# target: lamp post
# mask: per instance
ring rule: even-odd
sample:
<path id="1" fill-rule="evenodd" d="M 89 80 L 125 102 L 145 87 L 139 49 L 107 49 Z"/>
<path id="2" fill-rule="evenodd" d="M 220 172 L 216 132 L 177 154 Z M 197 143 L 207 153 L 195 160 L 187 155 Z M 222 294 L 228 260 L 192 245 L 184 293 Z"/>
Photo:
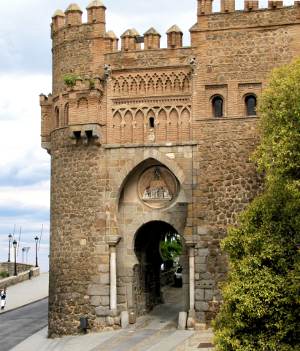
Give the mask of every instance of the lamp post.
<path id="1" fill-rule="evenodd" d="M 17 266 L 16 259 L 16 255 L 17 241 L 15 240 L 13 241 L 14 255 L 14 276 L 17 276 Z"/>
<path id="2" fill-rule="evenodd" d="M 38 262 L 37 247 L 39 239 L 37 235 L 34 239 L 35 240 L 36 248 L 36 262 L 35 267 L 38 267 Z"/>
<path id="3" fill-rule="evenodd" d="M 9 245 L 8 250 L 9 248 L 8 253 L 8 262 L 10 262 L 10 250 L 11 246 L 12 234 L 10 234 L 8 235 L 9 241 Z"/>

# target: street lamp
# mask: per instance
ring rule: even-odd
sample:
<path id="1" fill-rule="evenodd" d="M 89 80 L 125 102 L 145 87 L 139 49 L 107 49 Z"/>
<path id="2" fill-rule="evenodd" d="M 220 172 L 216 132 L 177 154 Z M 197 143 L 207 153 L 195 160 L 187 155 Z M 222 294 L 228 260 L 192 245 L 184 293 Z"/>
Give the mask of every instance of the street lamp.
<path id="1" fill-rule="evenodd" d="M 38 267 L 38 262 L 37 247 L 39 239 L 37 235 L 34 239 L 36 244 L 36 262 L 35 267 Z"/>
<path id="2" fill-rule="evenodd" d="M 9 245 L 8 249 L 9 247 L 8 254 L 8 262 L 10 262 L 10 250 L 11 246 L 12 234 L 10 234 L 8 235 L 9 241 Z"/>
<path id="3" fill-rule="evenodd" d="M 13 241 L 14 255 L 14 276 L 17 276 L 17 266 L 16 259 L 16 255 L 17 241 L 15 240 Z"/>

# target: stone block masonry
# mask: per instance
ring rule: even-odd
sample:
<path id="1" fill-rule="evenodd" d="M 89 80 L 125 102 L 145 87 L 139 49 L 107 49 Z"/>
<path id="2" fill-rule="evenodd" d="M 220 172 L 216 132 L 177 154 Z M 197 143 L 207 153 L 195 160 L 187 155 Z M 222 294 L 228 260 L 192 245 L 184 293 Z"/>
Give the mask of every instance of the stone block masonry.
<path id="1" fill-rule="evenodd" d="M 256 172 L 250 157 L 259 140 L 257 104 L 272 69 L 288 62 L 300 55 L 300 3 L 285 8 L 280 1 L 269 1 L 268 9 L 259 9 L 257 1 L 245 1 L 245 10 L 236 12 L 234 0 L 222 0 L 220 13 L 212 13 L 212 0 L 198 0 L 197 21 L 191 20 L 191 46 L 182 48 L 182 31 L 176 24 L 167 30 L 168 48 L 160 48 L 160 34 L 152 27 L 142 36 L 133 27 L 123 32 L 119 51 L 118 39 L 112 31 L 107 32 L 105 22 L 106 6 L 99 0 L 95 0 L 87 7 L 88 21 L 82 24 L 82 10 L 74 3 L 65 11 L 57 10 L 52 18 L 53 92 L 48 96 L 40 95 L 42 115 L 41 131 L 42 145 L 51 156 L 51 232 L 50 255 L 49 336 L 80 333 L 80 317 L 87 316 L 91 330 L 115 329 L 127 324 L 128 316 L 144 314 L 160 300 L 159 270 L 160 256 L 157 243 L 166 231 L 171 230 L 179 234 L 183 245 L 183 252 L 180 259 L 183 269 L 182 295 L 189 329 L 195 325 L 209 326 L 221 303 L 219 284 L 226 277 L 227 261 L 220 249 L 220 241 L 226 234 L 228 226 L 236 224 L 237 216 L 262 188 L 262 178 Z"/>

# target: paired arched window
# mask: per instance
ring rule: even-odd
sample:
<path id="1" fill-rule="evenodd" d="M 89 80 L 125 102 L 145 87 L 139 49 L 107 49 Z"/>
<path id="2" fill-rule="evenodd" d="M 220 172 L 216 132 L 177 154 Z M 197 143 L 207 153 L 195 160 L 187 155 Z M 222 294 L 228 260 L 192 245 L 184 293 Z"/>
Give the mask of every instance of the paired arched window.
<path id="1" fill-rule="evenodd" d="M 222 97 L 218 95 L 218 96 L 213 97 L 212 102 L 212 107 L 213 117 L 223 117 L 224 113 L 223 111 L 224 109 L 224 102 Z"/>
<path id="2" fill-rule="evenodd" d="M 250 94 L 245 97 L 245 103 L 246 115 L 249 116 L 255 116 L 256 114 L 256 110 L 257 100 L 255 95 L 251 94 Z"/>

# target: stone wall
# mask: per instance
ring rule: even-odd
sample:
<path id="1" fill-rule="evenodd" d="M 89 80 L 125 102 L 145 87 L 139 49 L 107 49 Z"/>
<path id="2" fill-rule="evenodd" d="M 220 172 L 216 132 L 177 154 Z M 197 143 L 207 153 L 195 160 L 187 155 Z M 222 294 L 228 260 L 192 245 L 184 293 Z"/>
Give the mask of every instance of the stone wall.
<path id="1" fill-rule="evenodd" d="M 10 276 L 13 275 L 14 269 L 14 262 L 3 262 L 1 263 L 0 264 L 0 271 L 4 271 L 9 273 Z M 22 272 L 30 270 L 33 266 L 28 264 L 18 263 L 17 264 L 17 272 Z"/>
<path id="2" fill-rule="evenodd" d="M 79 319 L 82 315 L 87 315 L 91 320 L 95 319 L 95 310 L 93 306 L 96 301 L 103 306 L 108 306 L 109 288 L 108 284 L 109 258 L 108 246 L 105 241 L 106 230 L 106 212 L 105 199 L 109 186 L 107 174 L 107 161 L 104 156 L 104 151 L 97 146 L 80 144 L 74 145 L 70 142 L 68 128 L 58 130 L 52 134 L 51 187 L 51 222 L 50 257 L 49 302 L 49 322 L 50 334 L 78 333 Z"/>
<path id="3" fill-rule="evenodd" d="M 11 270 L 11 267 L 7 267 L 7 263 L 1 263 L 0 266 L 0 271 L 5 271 L 6 267 L 7 268 L 12 272 L 9 277 L 0 280 L 0 289 L 14 285 L 27 280 L 31 279 L 31 277 L 35 277 L 39 275 L 40 271 L 39 267 L 34 267 L 29 265 L 19 264 L 18 263 L 17 270 L 17 276 L 13 276 L 13 267 Z"/>
<path id="4" fill-rule="evenodd" d="M 174 226 L 185 240 L 194 240 L 196 244 L 196 302 L 197 318 L 203 322 L 209 322 L 214 314 L 219 300 L 218 283 L 223 279 L 227 269 L 225 257 L 220 253 L 219 242 L 224 236 L 228 224 L 235 224 L 236 216 L 255 195 L 260 189 L 260 180 L 249 157 L 257 142 L 256 118 L 241 120 L 204 122 L 199 129 L 199 141 L 196 145 L 150 146 L 130 146 L 126 148 L 115 146 L 72 145 L 68 139 L 62 137 L 62 133 L 67 133 L 68 129 L 61 129 L 52 135 L 52 191 L 51 202 L 52 224 L 50 270 L 50 326 L 53 333 L 74 333 L 78 331 L 79 318 L 83 315 L 88 316 L 92 328 L 96 330 L 107 328 L 107 316 L 109 312 L 109 248 L 107 242 L 108 236 L 118 234 L 122 239 L 117 248 L 117 298 L 119 311 L 132 309 L 137 302 L 134 296 L 140 288 L 134 279 L 134 269 L 137 274 L 143 274 L 136 268 L 137 260 L 134 252 L 135 234 L 143 224 L 153 220 L 161 220 Z M 155 164 L 167 166 L 180 182 L 180 191 L 174 206 L 164 211 L 152 209 L 142 204 L 136 195 L 130 193 L 144 170 Z M 182 257 L 184 270 L 183 279 L 187 307 L 188 293 L 188 275 L 187 256 Z M 145 301 L 152 298 L 145 295 Z"/>
<path id="5" fill-rule="evenodd" d="M 79 11 L 67 27 L 65 19 L 52 24 L 53 52 L 53 95 L 41 96 L 42 116 L 42 145 L 51 155 L 51 228 L 49 318 L 49 336 L 79 333 L 79 318 L 87 316 L 92 330 L 112 329 L 120 327 L 120 311 L 135 311 L 139 314 L 147 308 L 147 301 L 154 301 L 155 280 L 145 289 L 145 268 L 135 249 L 137 233 L 144 225 L 157 221 L 172 226 L 182 238 L 184 249 L 181 261 L 183 268 L 183 291 L 186 312 L 190 307 L 189 265 L 188 260 L 191 244 L 195 252 L 195 315 L 197 320 L 208 325 L 216 313 L 220 303 L 219 283 L 225 278 L 227 270 L 226 258 L 220 249 L 220 241 L 226 234 L 228 226 L 235 225 L 238 215 L 261 190 L 263 178 L 257 174 L 251 156 L 259 140 L 258 115 L 247 116 L 244 99 L 250 94 L 259 99 L 270 71 L 300 55 L 300 6 L 252 11 L 233 11 L 232 2 L 227 13 L 210 14 L 208 6 L 211 1 L 199 0 L 201 6 L 205 3 L 205 14 L 198 12 L 198 20 L 191 30 L 191 47 L 183 48 L 178 40 L 175 48 L 141 50 L 134 36 L 123 38 L 132 43 L 118 52 L 110 52 L 108 42 L 115 39 L 105 31 L 105 19 L 94 23 L 82 24 Z M 176 180 L 177 188 L 170 201 L 156 207 L 143 200 L 138 188 L 143 174 L 152 167 L 165 167 Z M 116 309 L 110 307 L 112 298 L 110 274 L 111 238 L 117 238 L 113 247 L 117 254 Z M 223 97 L 223 117 L 214 117 L 212 104 L 213 96 Z M 82 76 L 71 88 L 63 83 L 63 75 L 68 73 Z M 182 34 L 178 31 L 174 35 L 180 39 Z M 138 301 L 143 307 L 137 310 Z"/>
<path id="6" fill-rule="evenodd" d="M 207 323 L 213 317 L 220 299 L 218 284 L 224 279 L 227 269 L 226 259 L 220 250 L 219 242 L 226 235 L 227 227 L 236 224 L 237 216 L 261 189 L 262 177 L 256 173 L 255 167 L 250 158 L 258 141 L 258 133 L 256 127 L 257 121 L 256 117 L 246 119 L 238 119 L 210 121 L 199 123 L 199 128 L 197 128 L 198 140 L 197 152 L 194 152 L 193 161 L 194 176 L 196 184 L 193 194 L 194 201 L 193 206 L 193 233 L 197 241 L 195 257 L 196 287 L 196 308 L 198 319 Z"/>

